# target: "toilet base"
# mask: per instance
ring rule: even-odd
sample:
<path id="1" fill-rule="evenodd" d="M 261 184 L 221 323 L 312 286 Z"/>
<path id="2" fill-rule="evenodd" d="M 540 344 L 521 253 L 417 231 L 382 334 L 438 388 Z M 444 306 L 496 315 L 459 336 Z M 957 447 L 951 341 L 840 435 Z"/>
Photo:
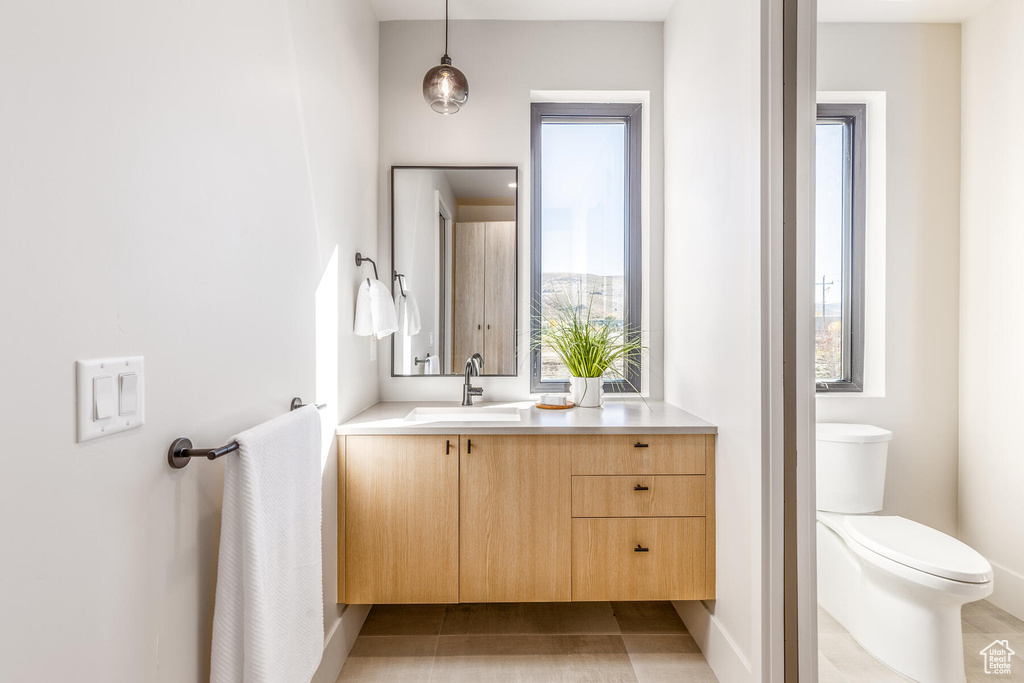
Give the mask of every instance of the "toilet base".
<path id="1" fill-rule="evenodd" d="M 871 654 L 892 669 L 920 683 L 961 683 L 965 682 L 961 617 L 961 605 L 986 597 L 992 590 L 992 584 L 969 584 L 940 578 L 914 570 L 865 550 L 866 556 L 855 553 L 844 538 L 819 521 L 817 525 L 818 603 L 831 615 Z"/>

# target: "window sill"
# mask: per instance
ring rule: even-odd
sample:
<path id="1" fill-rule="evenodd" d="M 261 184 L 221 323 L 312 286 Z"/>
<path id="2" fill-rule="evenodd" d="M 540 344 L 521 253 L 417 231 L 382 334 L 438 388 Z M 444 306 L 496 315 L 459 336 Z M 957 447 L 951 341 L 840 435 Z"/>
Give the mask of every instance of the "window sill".
<path id="1" fill-rule="evenodd" d="M 833 392 L 816 392 L 815 394 L 816 398 L 824 398 L 828 399 L 839 398 L 885 398 L 884 394 L 864 392 L 856 392 L 850 391 L 846 392 L 838 391 Z"/>

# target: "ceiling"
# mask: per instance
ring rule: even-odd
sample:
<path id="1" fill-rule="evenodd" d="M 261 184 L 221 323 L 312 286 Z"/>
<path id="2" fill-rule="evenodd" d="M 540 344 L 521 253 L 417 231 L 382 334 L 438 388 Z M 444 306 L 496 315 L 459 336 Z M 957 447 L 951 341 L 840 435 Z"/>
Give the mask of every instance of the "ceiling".
<path id="1" fill-rule="evenodd" d="M 987 4 L 992 0 L 818 0 L 818 22 L 905 22 L 928 23 L 961 23 Z"/>
<path id="2" fill-rule="evenodd" d="M 452 20 L 549 20 L 664 21 L 676 0 L 450 0 L 450 16 Z M 992 0 L 818 0 L 818 17 L 820 22 L 915 22 L 958 23 L 967 19 Z M 444 18 L 444 0 L 371 0 L 379 21 L 406 20 L 438 20 Z"/>
<path id="3" fill-rule="evenodd" d="M 632 21 L 664 21 L 676 0 L 551 0 L 450 0 L 450 20 L 575 20 Z M 379 21 L 444 19 L 444 0 L 371 0 Z"/>
<path id="4" fill-rule="evenodd" d="M 481 198 L 514 200 L 516 196 L 516 189 L 508 186 L 516 180 L 516 173 L 510 169 L 466 169 L 464 170 L 448 170 L 445 174 L 454 195 L 459 199 Z"/>

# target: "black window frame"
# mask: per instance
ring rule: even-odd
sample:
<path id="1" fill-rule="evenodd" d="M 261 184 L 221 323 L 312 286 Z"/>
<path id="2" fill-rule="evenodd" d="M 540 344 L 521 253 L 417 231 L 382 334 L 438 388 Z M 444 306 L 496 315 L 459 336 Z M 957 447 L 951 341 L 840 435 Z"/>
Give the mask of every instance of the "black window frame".
<path id="1" fill-rule="evenodd" d="M 625 174 L 626 190 L 625 270 L 623 284 L 625 312 L 624 323 L 627 333 L 633 338 L 641 337 L 642 309 L 642 165 L 642 105 L 638 103 L 562 103 L 538 102 L 531 104 L 531 315 L 531 341 L 538 342 L 541 327 L 542 277 L 542 147 L 541 127 L 546 120 L 559 119 L 566 121 L 576 119 L 597 122 L 623 122 L 626 126 Z M 641 358 L 638 352 L 627 365 L 626 379 L 604 381 L 604 391 L 612 393 L 642 393 L 642 379 Z M 531 343 L 531 392 L 569 392 L 569 381 L 541 380 L 542 368 L 539 345 Z"/>
<path id="2" fill-rule="evenodd" d="M 841 124 L 844 128 L 844 193 L 843 322 L 843 377 L 837 381 L 816 381 L 816 393 L 854 393 L 863 391 L 864 381 L 864 304 L 866 205 L 866 103 L 818 103 L 816 123 Z"/>

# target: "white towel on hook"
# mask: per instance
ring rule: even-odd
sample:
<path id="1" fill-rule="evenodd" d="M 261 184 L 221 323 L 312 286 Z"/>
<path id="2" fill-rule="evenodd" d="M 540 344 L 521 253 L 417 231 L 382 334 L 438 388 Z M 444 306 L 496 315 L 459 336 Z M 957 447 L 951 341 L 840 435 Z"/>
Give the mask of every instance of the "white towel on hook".
<path id="1" fill-rule="evenodd" d="M 406 336 L 414 336 L 420 332 L 421 328 L 421 323 L 419 309 L 414 294 L 407 289 L 404 296 L 399 292 L 395 298 L 395 307 L 398 323 L 399 331 Z"/>
<path id="2" fill-rule="evenodd" d="M 440 358 L 436 355 L 428 355 L 426 359 L 425 374 L 430 375 L 440 375 Z"/>
<path id="3" fill-rule="evenodd" d="M 357 296 L 354 329 L 355 334 L 361 336 L 373 336 L 378 339 L 385 337 L 398 330 L 398 322 L 391 296 L 386 285 L 378 280 L 366 278 L 361 284 Z"/>
<path id="4" fill-rule="evenodd" d="M 235 436 L 240 449 L 226 456 L 220 544 L 212 640 L 211 683 L 308 683 L 319 665 L 324 645 L 323 616 L 321 526 L 321 424 L 318 410 L 310 404 Z"/>

